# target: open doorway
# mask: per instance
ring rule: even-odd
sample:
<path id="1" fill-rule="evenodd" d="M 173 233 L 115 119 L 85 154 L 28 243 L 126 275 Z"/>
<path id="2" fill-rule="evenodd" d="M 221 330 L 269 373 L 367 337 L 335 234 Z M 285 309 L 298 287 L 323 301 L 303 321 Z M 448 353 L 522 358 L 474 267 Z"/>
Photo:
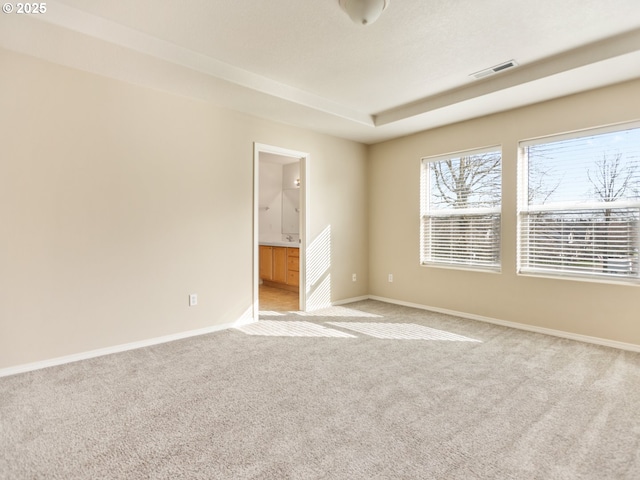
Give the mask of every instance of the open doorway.
<path id="1" fill-rule="evenodd" d="M 305 310 L 306 296 L 306 241 L 308 237 L 307 207 L 308 203 L 308 161 L 309 157 L 307 153 L 256 143 L 254 147 L 254 231 L 253 235 L 254 253 L 253 289 L 254 319 L 258 320 L 260 311 L 278 311 Z"/>

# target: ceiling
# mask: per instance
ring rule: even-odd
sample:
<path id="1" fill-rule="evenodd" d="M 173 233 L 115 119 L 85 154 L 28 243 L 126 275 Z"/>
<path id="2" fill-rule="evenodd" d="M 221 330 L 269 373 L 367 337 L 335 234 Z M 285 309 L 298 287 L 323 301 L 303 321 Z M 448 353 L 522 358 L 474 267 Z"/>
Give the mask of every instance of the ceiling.
<path id="1" fill-rule="evenodd" d="M 49 0 L 44 15 L 0 14 L 0 46 L 60 64 L 137 84 L 199 99 L 256 116 L 370 144 L 427 129 L 640 77 L 640 0 L 393 0 L 377 22 L 365 27 L 354 24 L 340 8 L 338 0 L 125 0 Z M 519 66 L 477 81 L 471 74 L 513 59 Z"/>

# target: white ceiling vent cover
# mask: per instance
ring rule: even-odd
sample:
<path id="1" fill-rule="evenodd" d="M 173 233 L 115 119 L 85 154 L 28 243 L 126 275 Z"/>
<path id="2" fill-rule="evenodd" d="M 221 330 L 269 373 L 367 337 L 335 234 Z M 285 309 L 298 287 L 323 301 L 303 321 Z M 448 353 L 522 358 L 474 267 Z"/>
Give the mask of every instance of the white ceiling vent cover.
<path id="1" fill-rule="evenodd" d="M 470 75 L 472 77 L 478 79 L 501 72 L 502 71 L 516 67 L 518 64 L 514 59 L 509 61 L 505 62 L 487 69 L 479 71 Z"/>

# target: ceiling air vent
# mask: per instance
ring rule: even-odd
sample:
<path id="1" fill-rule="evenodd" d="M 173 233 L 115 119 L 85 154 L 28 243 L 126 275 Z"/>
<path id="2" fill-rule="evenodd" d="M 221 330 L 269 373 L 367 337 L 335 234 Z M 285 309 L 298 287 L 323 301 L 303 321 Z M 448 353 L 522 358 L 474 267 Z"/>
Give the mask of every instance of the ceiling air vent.
<path id="1" fill-rule="evenodd" d="M 479 71 L 470 75 L 471 76 L 477 79 L 483 78 L 487 76 L 495 74 L 508 69 L 516 67 L 518 64 L 515 60 L 511 60 L 484 70 Z"/>

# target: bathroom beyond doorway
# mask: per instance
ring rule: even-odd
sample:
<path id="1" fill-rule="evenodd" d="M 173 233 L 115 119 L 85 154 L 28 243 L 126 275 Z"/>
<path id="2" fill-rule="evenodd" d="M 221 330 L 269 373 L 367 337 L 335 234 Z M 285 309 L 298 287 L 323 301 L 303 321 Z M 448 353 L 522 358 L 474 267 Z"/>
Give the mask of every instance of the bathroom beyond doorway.
<path id="1" fill-rule="evenodd" d="M 258 312 L 269 311 L 304 311 L 306 305 L 305 270 L 306 240 L 309 228 L 306 213 L 308 191 L 306 186 L 309 158 L 310 154 L 256 143 L 254 147 L 254 253 L 254 307 L 254 319 L 258 321 Z"/>

